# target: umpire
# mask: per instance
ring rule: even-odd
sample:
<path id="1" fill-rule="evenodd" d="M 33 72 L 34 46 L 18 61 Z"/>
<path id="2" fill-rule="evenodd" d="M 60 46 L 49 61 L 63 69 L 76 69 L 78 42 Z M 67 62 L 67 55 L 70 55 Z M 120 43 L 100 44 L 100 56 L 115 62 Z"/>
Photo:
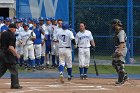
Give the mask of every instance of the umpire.
<path id="1" fill-rule="evenodd" d="M 11 75 L 11 89 L 20 89 L 23 87 L 19 85 L 18 75 L 18 71 L 16 67 L 16 57 L 19 58 L 20 58 L 19 54 L 17 54 L 15 47 L 15 43 L 16 39 L 15 34 L 16 29 L 16 25 L 14 24 L 10 24 L 9 27 L 10 28 L 6 31 L 1 33 L 1 37 L 0 44 L 1 42 L 0 51 L 0 78 L 6 73 L 7 69 L 10 71 Z"/>

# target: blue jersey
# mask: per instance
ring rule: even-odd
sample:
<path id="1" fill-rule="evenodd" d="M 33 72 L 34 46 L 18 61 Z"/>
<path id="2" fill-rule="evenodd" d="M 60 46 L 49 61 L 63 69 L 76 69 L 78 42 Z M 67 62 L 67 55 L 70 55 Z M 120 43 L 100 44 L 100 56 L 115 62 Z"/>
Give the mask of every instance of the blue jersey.
<path id="1" fill-rule="evenodd" d="M 34 44 L 41 44 L 42 42 L 41 35 L 41 31 L 40 30 L 42 29 L 36 28 L 35 27 L 34 32 L 36 36 L 36 39 L 34 40 Z"/>
<path id="2" fill-rule="evenodd" d="M 50 46 L 51 44 L 50 34 L 45 34 L 46 39 L 47 39 L 45 43 L 46 43 L 46 46 Z"/>
<path id="3" fill-rule="evenodd" d="M 8 30 L 8 26 L 4 25 L 1 27 L 1 32 L 6 31 Z"/>

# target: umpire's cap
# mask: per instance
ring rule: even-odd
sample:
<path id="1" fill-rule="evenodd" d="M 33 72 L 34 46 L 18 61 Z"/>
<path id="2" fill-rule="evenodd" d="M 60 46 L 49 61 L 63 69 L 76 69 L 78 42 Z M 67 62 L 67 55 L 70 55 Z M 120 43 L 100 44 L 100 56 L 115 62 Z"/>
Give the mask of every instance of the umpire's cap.
<path id="1" fill-rule="evenodd" d="M 9 25 L 9 28 L 16 28 L 16 25 L 13 23 Z"/>
<path id="2" fill-rule="evenodd" d="M 62 25 L 62 29 L 67 30 L 65 29 L 69 29 L 69 24 L 67 23 L 63 23 Z"/>
<path id="3" fill-rule="evenodd" d="M 122 26 L 123 25 L 119 19 L 113 19 L 112 24 L 113 25 L 114 24 L 118 24 L 116 25 Z"/>

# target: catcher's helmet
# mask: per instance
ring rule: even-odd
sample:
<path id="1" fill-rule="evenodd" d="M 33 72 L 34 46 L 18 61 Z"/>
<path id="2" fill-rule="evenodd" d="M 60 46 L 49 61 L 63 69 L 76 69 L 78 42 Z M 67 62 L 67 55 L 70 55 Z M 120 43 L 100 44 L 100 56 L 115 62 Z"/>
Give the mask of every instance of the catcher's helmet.
<path id="1" fill-rule="evenodd" d="M 116 25 L 122 26 L 123 25 L 119 19 L 113 19 L 112 24 L 113 25 L 114 24 L 118 24 Z"/>

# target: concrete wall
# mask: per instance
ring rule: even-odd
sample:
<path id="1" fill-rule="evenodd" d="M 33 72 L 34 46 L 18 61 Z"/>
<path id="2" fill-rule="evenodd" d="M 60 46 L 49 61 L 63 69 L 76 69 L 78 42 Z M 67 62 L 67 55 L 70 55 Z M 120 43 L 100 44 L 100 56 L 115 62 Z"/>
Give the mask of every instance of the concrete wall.
<path id="1" fill-rule="evenodd" d="M 11 17 L 15 16 L 16 10 L 16 0 L 0 0 L 0 8 L 9 8 L 9 17 Z"/>

